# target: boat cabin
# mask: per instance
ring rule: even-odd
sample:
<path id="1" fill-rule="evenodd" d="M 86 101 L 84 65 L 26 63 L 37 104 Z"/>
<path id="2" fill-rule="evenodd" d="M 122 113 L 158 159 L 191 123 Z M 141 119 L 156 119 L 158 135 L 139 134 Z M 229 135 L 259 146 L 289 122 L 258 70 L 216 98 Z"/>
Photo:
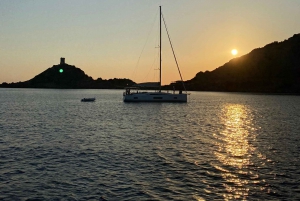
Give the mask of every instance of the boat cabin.
<path id="1" fill-rule="evenodd" d="M 126 87 L 125 90 L 124 96 L 125 95 L 133 94 L 132 93 L 131 91 L 136 91 L 134 92 L 133 93 L 139 93 L 139 89 L 141 88 L 138 87 Z"/>

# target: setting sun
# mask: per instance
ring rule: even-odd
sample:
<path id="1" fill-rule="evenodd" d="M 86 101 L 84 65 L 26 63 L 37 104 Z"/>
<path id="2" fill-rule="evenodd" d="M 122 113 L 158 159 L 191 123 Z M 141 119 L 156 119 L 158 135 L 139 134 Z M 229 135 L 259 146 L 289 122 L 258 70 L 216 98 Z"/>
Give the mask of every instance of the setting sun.
<path id="1" fill-rule="evenodd" d="M 233 49 L 231 52 L 232 55 L 235 55 L 239 52 L 235 49 Z"/>

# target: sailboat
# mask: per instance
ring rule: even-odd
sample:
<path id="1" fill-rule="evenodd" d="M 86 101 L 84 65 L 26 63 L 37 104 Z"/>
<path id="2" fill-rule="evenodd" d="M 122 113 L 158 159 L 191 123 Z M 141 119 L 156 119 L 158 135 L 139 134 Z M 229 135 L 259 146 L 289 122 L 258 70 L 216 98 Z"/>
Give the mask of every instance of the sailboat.
<path id="1" fill-rule="evenodd" d="M 160 11 L 160 31 L 159 29 L 160 35 L 159 50 L 160 54 L 159 71 L 160 71 L 159 82 L 157 86 L 159 90 L 158 91 L 150 92 L 141 92 L 139 91 L 139 87 L 127 87 L 125 88 L 125 92 L 123 94 L 123 101 L 126 102 L 187 102 L 187 92 L 184 85 L 177 61 L 168 32 L 167 27 L 166 29 L 173 52 L 173 53 L 177 66 L 181 79 L 185 93 L 181 90 L 180 90 L 176 93 L 175 89 L 174 91 L 173 89 L 173 93 L 166 92 L 162 92 L 161 89 L 161 74 L 162 65 L 161 52 L 161 30 L 162 20 L 163 16 L 161 10 L 161 6 L 159 7 Z M 157 83 L 145 83 L 148 87 L 154 84 L 154 85 Z"/>

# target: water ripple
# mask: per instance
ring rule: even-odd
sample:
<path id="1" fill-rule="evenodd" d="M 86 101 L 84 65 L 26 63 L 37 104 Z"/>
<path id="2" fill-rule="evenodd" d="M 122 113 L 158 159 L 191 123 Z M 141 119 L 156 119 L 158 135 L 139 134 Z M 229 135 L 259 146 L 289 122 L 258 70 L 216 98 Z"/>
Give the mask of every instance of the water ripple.
<path id="1" fill-rule="evenodd" d="M 300 117 L 300 96 L 274 96 L 226 93 L 214 93 L 194 92 L 187 104 L 159 103 L 124 104 L 121 99 L 122 91 L 104 90 L 52 90 L 30 89 L 0 89 L 0 149 L 0 200 L 108 200 L 230 200 L 300 200 L 300 148 L 299 143 Z M 80 99 L 87 96 L 96 97 L 97 101 L 90 104 L 81 104 Z"/>

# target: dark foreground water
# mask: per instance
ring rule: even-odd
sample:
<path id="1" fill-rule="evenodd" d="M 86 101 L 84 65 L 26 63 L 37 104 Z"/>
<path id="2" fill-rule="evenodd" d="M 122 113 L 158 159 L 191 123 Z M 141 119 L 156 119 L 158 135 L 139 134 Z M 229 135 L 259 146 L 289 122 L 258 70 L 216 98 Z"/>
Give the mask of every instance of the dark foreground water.
<path id="1" fill-rule="evenodd" d="M 0 89 L 0 200 L 109 200 L 189 200 L 300 200 L 300 96 L 255 95 L 251 94 L 192 92 L 187 104 L 169 103 L 122 103 L 122 91 L 116 90 L 53 90 L 31 89 Z M 96 97 L 96 103 L 80 103 L 82 97 Z"/>

